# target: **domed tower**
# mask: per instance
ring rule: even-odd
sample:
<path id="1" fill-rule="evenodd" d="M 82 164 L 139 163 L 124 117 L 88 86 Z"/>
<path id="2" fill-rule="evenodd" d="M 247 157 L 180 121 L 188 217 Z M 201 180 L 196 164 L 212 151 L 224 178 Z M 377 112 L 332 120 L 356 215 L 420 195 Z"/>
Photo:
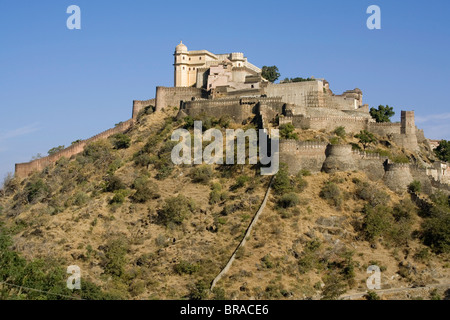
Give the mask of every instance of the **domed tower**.
<path id="1" fill-rule="evenodd" d="M 188 81 L 188 69 L 189 53 L 186 45 L 184 45 L 181 40 L 180 43 L 176 46 L 174 56 L 174 87 L 185 87 L 189 86 Z"/>

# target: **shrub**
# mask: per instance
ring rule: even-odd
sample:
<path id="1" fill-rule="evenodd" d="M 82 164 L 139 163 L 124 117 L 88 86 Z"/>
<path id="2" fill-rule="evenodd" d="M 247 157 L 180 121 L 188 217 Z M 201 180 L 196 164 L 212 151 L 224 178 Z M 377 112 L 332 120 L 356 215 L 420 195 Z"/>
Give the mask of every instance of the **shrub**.
<path id="1" fill-rule="evenodd" d="M 90 162 L 97 163 L 95 164 L 101 165 L 106 164 L 112 161 L 114 157 L 111 151 L 111 147 L 110 143 L 106 140 L 100 140 L 95 142 L 89 143 L 84 149 L 82 156 Z M 79 161 L 82 158 L 78 158 Z"/>
<path id="2" fill-rule="evenodd" d="M 275 177 L 275 179 L 272 185 L 272 187 L 275 192 L 275 193 L 280 195 L 293 190 L 293 189 L 288 172 L 288 168 L 286 164 L 282 163 L 280 166 L 279 170 Z"/>
<path id="3" fill-rule="evenodd" d="M 357 185 L 356 194 L 360 199 L 368 201 L 370 205 L 374 207 L 381 204 L 385 204 L 389 202 L 390 200 L 390 196 L 386 193 L 385 192 L 378 189 L 373 185 L 366 182 L 362 183 L 357 181 Z"/>
<path id="4" fill-rule="evenodd" d="M 238 204 L 229 204 L 224 207 L 221 213 L 221 215 L 226 216 L 235 212 L 240 209 Z"/>
<path id="5" fill-rule="evenodd" d="M 9 173 L 7 173 L 3 181 L 2 190 L 3 188 L 4 193 L 6 196 L 11 195 L 18 191 L 19 189 L 19 182 L 10 171 Z"/>
<path id="6" fill-rule="evenodd" d="M 309 170 L 305 169 L 301 169 L 298 174 L 299 175 L 306 177 L 307 176 L 311 176 L 311 172 Z"/>
<path id="7" fill-rule="evenodd" d="M 339 137 L 333 137 L 329 139 L 330 144 L 332 145 L 336 145 L 340 144 L 341 138 Z"/>
<path id="8" fill-rule="evenodd" d="M 85 204 L 86 204 L 89 199 L 88 195 L 86 193 L 79 191 L 81 192 L 77 192 L 74 197 L 73 204 L 77 206 L 81 206 Z"/>
<path id="9" fill-rule="evenodd" d="M 430 293 L 430 300 L 434 300 L 437 301 L 442 300 L 442 298 L 438 293 L 437 289 L 433 289 Z"/>
<path id="10" fill-rule="evenodd" d="M 410 162 L 408 157 L 406 155 L 402 154 L 397 154 L 399 155 L 394 155 L 390 157 L 390 159 L 393 163 L 406 164 Z"/>
<path id="11" fill-rule="evenodd" d="M 156 179 L 161 180 L 163 180 L 169 177 L 173 171 L 174 167 L 174 166 L 171 160 L 167 158 L 161 158 L 156 162 L 154 163 L 155 167 L 158 171 L 156 175 Z"/>
<path id="12" fill-rule="evenodd" d="M 213 176 L 213 171 L 211 167 L 212 166 L 204 165 L 200 165 L 202 166 L 194 167 L 190 172 L 190 176 L 192 180 L 192 182 L 196 183 L 207 184 L 209 183 Z"/>
<path id="13" fill-rule="evenodd" d="M 133 183 L 132 188 L 136 190 L 136 191 L 131 197 L 131 199 L 135 202 L 140 203 L 144 203 L 150 200 L 156 199 L 160 198 L 158 186 L 155 184 L 150 182 L 147 177 L 143 176 L 144 177 L 137 177 Z"/>
<path id="14" fill-rule="evenodd" d="M 320 193 L 320 197 L 327 200 L 337 208 L 340 208 L 342 204 L 343 200 L 342 192 L 339 188 L 335 183 L 330 182 L 325 184 Z"/>
<path id="15" fill-rule="evenodd" d="M 106 178 L 105 176 L 103 190 L 106 192 L 113 192 L 119 190 L 126 189 L 126 186 L 118 176 L 112 175 L 113 176 L 109 175 Z"/>
<path id="16" fill-rule="evenodd" d="M 298 264 L 299 272 L 303 274 L 304 274 L 313 269 L 319 266 L 319 262 L 318 251 L 319 250 L 321 246 L 321 242 L 319 240 L 315 239 L 306 244 L 304 251 L 301 254 L 298 260 Z"/>
<path id="17" fill-rule="evenodd" d="M 273 259 L 269 253 L 268 255 L 266 255 L 261 259 L 261 263 L 262 267 L 266 268 L 267 269 L 271 269 L 275 267 L 275 263 L 274 263 Z"/>
<path id="18" fill-rule="evenodd" d="M 341 138 L 345 138 L 346 134 L 345 128 L 344 126 L 340 126 L 336 128 L 333 132 L 335 135 Z"/>
<path id="19" fill-rule="evenodd" d="M 167 226 L 170 223 L 181 224 L 186 217 L 193 213 L 195 209 L 195 205 L 193 201 L 189 198 L 187 198 L 182 195 L 178 195 L 177 197 L 171 197 L 165 200 L 164 205 L 162 209 L 158 211 L 158 216 L 161 222 L 162 223 Z"/>
<path id="20" fill-rule="evenodd" d="M 171 152 L 173 148 L 177 143 L 173 141 L 166 141 L 164 145 L 160 149 L 157 158 L 153 159 L 155 170 L 156 168 L 158 172 L 156 176 L 157 180 L 163 180 L 170 176 L 174 168 L 174 164 L 171 160 Z"/>
<path id="21" fill-rule="evenodd" d="M 281 196 L 278 200 L 278 205 L 282 208 L 289 208 L 294 207 L 298 205 L 300 200 L 296 193 L 289 193 Z"/>
<path id="22" fill-rule="evenodd" d="M 295 128 L 292 124 L 288 123 L 289 124 L 284 124 L 279 127 L 279 132 L 281 140 L 282 139 L 289 139 L 298 140 L 299 138 L 297 133 L 295 133 Z"/>
<path id="23" fill-rule="evenodd" d="M 418 250 L 416 254 L 412 257 L 417 261 L 424 262 L 430 261 L 429 260 L 431 256 L 430 252 L 427 248 L 423 248 L 423 249 Z"/>
<path id="24" fill-rule="evenodd" d="M 250 179 L 248 176 L 244 175 L 241 175 L 243 176 L 239 176 L 236 180 L 236 182 L 232 187 L 231 185 L 231 190 L 236 190 L 245 186 L 246 184 Z"/>
<path id="25" fill-rule="evenodd" d="M 212 205 L 225 200 L 229 197 L 228 196 L 227 192 L 223 191 L 222 192 L 222 187 L 219 183 L 215 183 L 212 187 L 212 192 L 211 190 L 210 195 L 209 204 L 211 204 Z"/>
<path id="26" fill-rule="evenodd" d="M 366 239 L 371 242 L 374 242 L 378 237 L 386 235 L 394 221 L 391 213 L 391 209 L 386 206 L 380 205 L 374 208 L 369 206 L 365 206 L 364 210 L 365 214 L 363 221 L 363 229 Z"/>
<path id="27" fill-rule="evenodd" d="M 358 138 L 360 143 L 363 145 L 364 150 L 370 145 L 377 142 L 377 140 L 375 136 L 371 133 L 365 130 L 362 130 L 360 133 L 355 135 L 355 138 Z"/>
<path id="28" fill-rule="evenodd" d="M 416 180 L 414 180 L 414 181 L 410 183 L 408 187 L 408 191 L 411 193 L 413 193 L 417 194 L 421 192 L 421 182 Z"/>
<path id="29" fill-rule="evenodd" d="M 302 192 L 308 185 L 307 181 L 303 178 L 304 174 L 304 172 L 300 171 L 295 177 L 294 181 L 295 185 L 295 191 L 298 192 Z"/>
<path id="30" fill-rule="evenodd" d="M 365 296 L 363 296 L 367 299 L 366 300 L 372 301 L 376 300 L 380 300 L 380 298 L 376 292 L 374 291 L 369 290 Z"/>
<path id="31" fill-rule="evenodd" d="M 182 261 L 174 266 L 174 270 L 177 274 L 181 275 L 183 274 L 187 274 L 191 275 L 196 272 L 199 271 L 200 267 L 198 264 L 192 264 L 186 261 L 183 261 L 182 259 Z"/>
<path id="32" fill-rule="evenodd" d="M 450 252 L 450 212 L 442 212 L 432 217 L 427 219 L 426 219 L 422 226 L 423 238 L 424 243 L 428 246 L 430 246 L 433 251 L 437 253 L 446 253 Z"/>
<path id="33" fill-rule="evenodd" d="M 63 145 L 61 146 L 55 147 L 49 150 L 48 153 L 49 156 L 53 155 L 65 149 L 65 146 Z"/>
<path id="34" fill-rule="evenodd" d="M 110 240 L 106 246 L 105 255 L 103 263 L 104 267 L 104 273 L 116 277 L 123 277 L 125 274 L 125 267 L 127 263 L 126 255 L 129 249 L 129 243 L 125 238 L 121 237 L 114 239 Z"/>
<path id="35" fill-rule="evenodd" d="M 130 147 L 131 139 L 130 137 L 122 133 L 119 133 L 112 136 L 112 143 L 115 149 L 126 149 Z"/>
<path id="36" fill-rule="evenodd" d="M 49 188 L 47 184 L 41 179 L 36 179 L 38 180 L 31 181 L 27 183 L 24 189 L 26 196 L 27 201 L 30 203 L 35 203 L 41 201 L 47 194 L 49 190 Z"/>
<path id="37" fill-rule="evenodd" d="M 145 153 L 137 153 L 139 154 L 135 154 L 134 159 L 135 164 L 138 166 L 146 167 L 153 163 L 152 158 L 149 154 Z"/>
<path id="38" fill-rule="evenodd" d="M 190 300 L 203 300 L 207 297 L 209 288 L 205 282 L 201 280 L 199 280 L 194 284 L 189 286 L 189 296 L 188 296 Z"/>
<path id="39" fill-rule="evenodd" d="M 396 222 L 400 222 L 404 221 L 409 223 L 414 221 L 415 217 L 417 213 L 417 208 L 414 203 L 410 200 L 408 199 L 404 199 L 406 200 L 402 200 L 397 204 L 393 207 L 393 216 Z"/>
<path id="40" fill-rule="evenodd" d="M 334 273 L 330 273 L 332 274 L 329 274 L 323 278 L 324 286 L 322 289 L 322 300 L 334 300 L 338 299 L 341 295 L 345 293 L 346 291 L 347 286 L 345 281 L 341 275 Z"/>
<path id="41" fill-rule="evenodd" d="M 214 300 L 226 300 L 226 294 L 224 289 L 223 288 L 215 287 L 212 291 L 212 292 L 214 295 Z"/>
<path id="42" fill-rule="evenodd" d="M 110 200 L 110 204 L 120 204 L 124 203 L 125 199 L 129 194 L 128 190 L 120 189 L 122 190 L 118 190 L 114 191 L 114 195 L 112 199 Z"/>

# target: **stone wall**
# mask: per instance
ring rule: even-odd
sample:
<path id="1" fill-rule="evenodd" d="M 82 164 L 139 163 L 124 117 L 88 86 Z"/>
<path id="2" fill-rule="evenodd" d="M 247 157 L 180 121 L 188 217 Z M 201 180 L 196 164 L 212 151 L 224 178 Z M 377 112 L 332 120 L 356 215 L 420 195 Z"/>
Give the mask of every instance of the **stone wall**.
<path id="1" fill-rule="evenodd" d="M 430 177 L 427 173 L 427 169 L 416 165 L 410 165 L 410 171 L 412 176 L 414 180 L 420 181 L 422 190 L 422 192 L 428 195 L 431 195 L 433 191 L 431 181 L 432 177 Z"/>
<path id="2" fill-rule="evenodd" d="M 359 107 L 356 99 L 343 96 L 330 95 L 326 94 L 324 96 L 324 102 L 326 107 L 334 109 L 343 110 L 355 110 Z"/>
<path id="3" fill-rule="evenodd" d="M 181 101 L 191 101 L 197 99 L 206 98 L 206 92 L 203 88 L 185 87 L 156 87 L 156 111 L 159 111 L 167 107 L 180 107 Z"/>
<path id="4" fill-rule="evenodd" d="M 185 114 L 191 116 L 197 116 L 203 113 L 218 118 L 227 115 L 231 117 L 235 123 L 240 123 L 260 113 L 260 105 L 266 106 L 264 110 L 266 111 L 266 119 L 272 120 L 271 116 L 278 110 L 282 111 L 282 106 L 284 105 L 279 97 L 268 98 L 258 97 L 241 97 L 239 98 L 231 97 L 215 99 L 202 99 L 183 102 L 181 106 L 181 111 Z"/>
<path id="5" fill-rule="evenodd" d="M 369 132 L 376 134 L 380 136 L 386 136 L 390 134 L 400 134 L 401 132 L 401 124 L 399 123 L 379 123 L 373 122 L 369 124 L 368 129 Z"/>
<path id="6" fill-rule="evenodd" d="M 294 127 L 299 128 L 304 130 L 311 129 L 319 131 L 320 130 L 325 130 L 330 132 L 341 126 L 345 127 L 346 131 L 355 133 L 363 130 L 367 130 L 371 120 L 366 117 L 306 117 L 303 115 L 295 115 L 290 117 L 285 117 L 282 119 L 280 119 L 280 124 L 285 123 L 292 123 Z"/>
<path id="7" fill-rule="evenodd" d="M 95 136 L 77 143 L 55 154 L 26 163 L 20 163 L 15 165 L 15 173 L 16 177 L 20 178 L 24 178 L 36 171 L 41 171 L 46 167 L 54 163 L 63 157 L 69 158 L 77 154 L 81 153 L 86 145 L 92 142 L 107 138 L 115 134 L 124 132 L 131 128 L 134 122 L 132 118 L 129 121 L 123 122 L 119 124 L 115 127 L 107 130 Z"/>
<path id="8" fill-rule="evenodd" d="M 394 142 L 397 146 L 410 150 L 416 150 L 418 149 L 418 145 L 417 136 L 414 134 L 391 134 L 393 135 L 389 135 L 390 140 Z"/>
<path id="9" fill-rule="evenodd" d="M 263 89 L 264 93 L 269 97 L 282 97 L 282 101 L 286 103 L 294 104 L 298 106 L 311 107 L 323 107 L 323 82 L 319 80 L 314 81 L 310 81 L 293 83 L 288 83 L 276 84 L 270 83 Z"/>
<path id="10" fill-rule="evenodd" d="M 297 174 L 300 170 L 305 169 L 315 173 L 320 172 L 326 158 L 325 151 L 328 143 L 314 142 L 304 142 L 292 140 L 280 140 L 280 163 L 286 163 L 288 166 L 290 174 Z"/>
<path id="11" fill-rule="evenodd" d="M 450 186 L 449 184 L 445 184 L 438 181 L 433 178 L 430 178 L 430 180 L 432 187 L 442 191 L 450 195 Z"/>
<path id="12" fill-rule="evenodd" d="M 409 164 L 386 163 L 385 168 L 385 174 L 383 178 L 384 182 L 392 191 L 400 193 L 406 192 L 409 184 L 414 180 L 411 172 Z"/>
<path id="13" fill-rule="evenodd" d="M 156 100 L 154 97 L 153 99 L 142 101 L 138 100 L 134 100 L 133 103 L 132 115 L 132 119 L 136 120 L 138 115 L 140 111 L 147 107 L 151 106 L 155 106 L 156 102 Z"/>
<path id="14" fill-rule="evenodd" d="M 322 170 L 327 173 L 333 173 L 343 171 L 351 171 L 356 169 L 357 165 L 352 153 L 352 145 L 328 145 L 326 151 L 326 160 L 324 161 Z"/>

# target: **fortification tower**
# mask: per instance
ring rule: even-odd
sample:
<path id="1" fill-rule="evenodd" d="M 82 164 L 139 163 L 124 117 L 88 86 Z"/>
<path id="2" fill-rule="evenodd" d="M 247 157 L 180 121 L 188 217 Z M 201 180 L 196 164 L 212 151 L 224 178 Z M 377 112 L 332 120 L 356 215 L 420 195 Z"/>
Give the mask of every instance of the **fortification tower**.
<path id="1" fill-rule="evenodd" d="M 175 50 L 174 57 L 174 87 L 188 87 L 189 83 L 188 67 L 189 56 L 187 47 L 181 41 L 179 45 L 177 45 Z"/>
<path id="2" fill-rule="evenodd" d="M 401 134 L 413 135 L 416 133 L 415 126 L 415 120 L 414 111 L 401 111 Z"/>

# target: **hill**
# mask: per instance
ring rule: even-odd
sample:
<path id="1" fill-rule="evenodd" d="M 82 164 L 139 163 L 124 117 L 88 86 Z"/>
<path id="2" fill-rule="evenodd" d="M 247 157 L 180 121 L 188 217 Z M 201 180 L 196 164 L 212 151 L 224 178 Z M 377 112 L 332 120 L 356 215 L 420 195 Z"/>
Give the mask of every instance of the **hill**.
<path id="1" fill-rule="evenodd" d="M 271 177 L 261 176 L 259 165 L 173 165 L 169 156 L 175 143 L 169 140 L 173 130 L 182 127 L 192 130 L 192 118 L 176 119 L 178 109 L 169 108 L 155 113 L 147 107 L 128 131 L 88 144 L 81 153 L 68 159 L 63 157 L 54 164 L 24 179 L 12 178 L 5 182 L 0 199 L 1 243 L 1 293 L 3 299 L 72 298 L 95 299 L 335 299 L 342 295 L 366 291 L 367 266 L 378 265 L 382 272 L 382 289 L 435 285 L 438 291 L 426 290 L 419 295 L 423 298 L 444 297 L 450 277 L 450 209 L 448 195 L 437 192 L 431 195 L 421 194 L 419 188 L 412 185 L 409 193 L 394 193 L 382 181 L 372 182 L 363 171 L 310 174 L 306 169 L 290 176 L 288 168 L 283 165 L 270 188 L 268 201 L 244 247 L 237 250 L 235 262 L 213 290 L 209 291 L 211 283 L 227 263 L 243 238 L 269 187 Z M 215 118 L 201 115 L 205 129 L 212 127 L 242 129 L 257 127 L 252 121 L 240 126 L 225 117 Z M 81 268 L 82 290 L 73 292 L 65 288 L 65 269 L 70 265 L 77 265 Z M 295 129 L 297 135 L 305 139 L 322 136 L 322 140 L 337 143 L 333 132 Z M 373 145 L 372 150 L 389 150 L 391 157 L 412 157 L 407 151 L 394 147 L 389 149 L 382 140 Z M 352 135 L 343 135 L 344 141 L 358 145 L 359 141 Z M 397 292 L 383 295 L 385 299 L 406 298 Z M 27 288 L 40 289 L 41 293 Z"/>

